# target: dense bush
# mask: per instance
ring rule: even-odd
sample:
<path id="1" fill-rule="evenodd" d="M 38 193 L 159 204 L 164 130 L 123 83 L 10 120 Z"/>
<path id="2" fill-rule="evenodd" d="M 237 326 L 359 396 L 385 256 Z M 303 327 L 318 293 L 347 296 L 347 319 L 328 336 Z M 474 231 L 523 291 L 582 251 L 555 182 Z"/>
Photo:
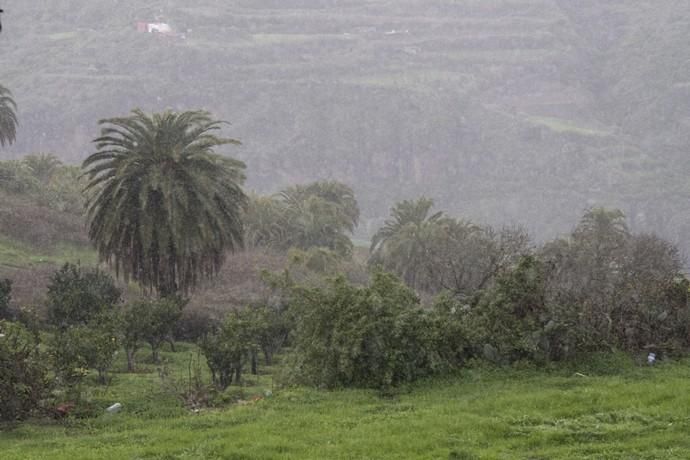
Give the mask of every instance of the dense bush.
<path id="1" fill-rule="evenodd" d="M 553 326 L 545 301 L 544 267 L 534 256 L 526 256 L 514 269 L 498 278 L 495 286 L 484 294 L 469 316 L 470 328 L 474 345 L 487 360 L 509 362 L 527 359 L 543 359 L 549 352 L 548 335 Z"/>
<path id="2" fill-rule="evenodd" d="M 46 395 L 48 388 L 47 369 L 46 360 L 39 350 L 39 335 L 30 332 L 21 324 L 0 320 L 0 421 L 12 421 L 25 418 L 30 415 L 39 408 L 43 399 Z"/>
<path id="3" fill-rule="evenodd" d="M 257 318 L 251 310 L 247 309 L 239 311 L 231 312 L 225 319 L 215 333 L 208 335 L 199 343 L 212 375 L 213 383 L 220 389 L 226 389 L 233 381 L 237 384 L 242 383 L 242 374 L 246 365 L 252 358 L 259 346 L 257 342 Z"/>
<path id="4" fill-rule="evenodd" d="M 359 287 L 348 283 L 342 278 L 337 278 L 324 287 L 307 288 L 299 287 L 295 288 L 291 306 L 296 317 L 296 328 L 294 340 L 294 360 L 293 377 L 299 382 L 327 388 L 344 387 L 360 387 L 383 388 L 413 380 L 421 376 L 428 375 L 444 366 L 435 347 L 436 335 L 433 319 L 420 308 L 418 299 L 414 293 L 390 274 L 377 273 L 368 287 Z"/>
<path id="5" fill-rule="evenodd" d="M 121 292 L 116 286 L 111 276 L 97 269 L 83 269 L 77 265 L 67 263 L 52 276 L 48 288 L 48 318 L 51 324 L 63 328 L 73 325 L 83 325 L 87 323 L 93 318 L 105 312 L 112 310 L 120 300 Z"/>
<path id="6" fill-rule="evenodd" d="M 570 236 L 547 244 L 537 254 L 523 257 L 518 264 L 499 276 L 492 287 L 480 293 L 468 311 L 467 317 L 474 353 L 497 362 L 510 362 L 527 359 L 537 362 L 568 359 L 585 353 L 618 350 L 634 353 L 647 350 L 673 352 L 687 349 L 690 323 L 688 308 L 688 280 L 680 274 L 682 266 L 676 249 L 669 243 L 651 235 L 630 235 L 621 212 L 602 209 L 594 209 L 587 212 Z"/>
<path id="7" fill-rule="evenodd" d="M 99 383 L 104 384 L 108 383 L 108 372 L 112 366 L 116 352 L 120 346 L 118 335 L 117 324 L 111 315 L 98 318 L 87 325 L 78 325 L 57 331 L 53 338 L 49 352 L 53 360 L 55 372 L 61 383 L 68 387 L 77 387 L 87 374 L 89 369 L 96 369 Z"/>

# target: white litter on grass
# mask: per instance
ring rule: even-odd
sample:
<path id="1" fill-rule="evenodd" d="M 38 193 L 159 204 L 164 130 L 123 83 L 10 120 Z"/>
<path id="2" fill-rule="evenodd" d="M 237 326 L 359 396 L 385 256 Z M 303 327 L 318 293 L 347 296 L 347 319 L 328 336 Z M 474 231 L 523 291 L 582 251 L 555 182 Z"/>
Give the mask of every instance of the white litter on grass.
<path id="1" fill-rule="evenodd" d="M 649 353 L 648 358 L 647 356 L 647 361 L 649 365 L 654 365 L 656 361 L 656 354 L 654 353 Z"/>
<path id="2" fill-rule="evenodd" d="M 106 412 L 113 414 L 118 412 L 121 410 L 122 406 L 122 404 L 120 403 L 115 403 L 106 409 Z"/>

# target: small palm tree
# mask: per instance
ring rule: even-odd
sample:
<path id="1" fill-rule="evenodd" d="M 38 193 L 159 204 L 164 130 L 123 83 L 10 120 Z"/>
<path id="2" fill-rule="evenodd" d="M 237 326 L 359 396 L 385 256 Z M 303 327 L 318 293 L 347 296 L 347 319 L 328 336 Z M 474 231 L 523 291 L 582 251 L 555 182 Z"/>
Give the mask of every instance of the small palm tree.
<path id="1" fill-rule="evenodd" d="M 220 128 L 223 122 L 215 121 L 205 111 L 171 112 L 149 115 L 135 109 L 131 116 L 101 120 L 101 135 L 95 141 L 98 151 L 86 159 L 83 166 L 89 181 L 86 187 L 89 235 L 96 246 L 102 259 L 113 265 L 118 275 L 123 272 L 125 279 L 133 278 L 148 289 L 156 290 L 163 297 L 189 292 L 201 278 L 215 275 L 222 265 L 226 251 L 240 247 L 243 242 L 243 227 L 241 217 L 248 200 L 241 187 L 244 178 L 242 162 L 217 155 L 212 149 L 225 144 L 239 144 L 237 140 L 218 137 L 212 133 Z"/>
<path id="2" fill-rule="evenodd" d="M 444 228 L 440 224 L 446 221 L 443 212 L 430 214 L 433 204 L 433 200 L 424 197 L 413 201 L 406 200 L 398 203 L 391 209 L 391 218 L 385 221 L 384 226 L 376 232 L 372 240 L 370 265 L 380 265 L 396 273 L 409 285 L 415 288 L 424 288 L 428 285 L 426 265 L 429 258 L 429 244 L 436 239 L 436 234 Z"/>
<path id="3" fill-rule="evenodd" d="M 17 107 L 10 91 L 6 88 L 0 85 L 0 146 L 3 146 L 11 144 L 16 140 L 16 131 L 18 123 L 16 112 Z"/>

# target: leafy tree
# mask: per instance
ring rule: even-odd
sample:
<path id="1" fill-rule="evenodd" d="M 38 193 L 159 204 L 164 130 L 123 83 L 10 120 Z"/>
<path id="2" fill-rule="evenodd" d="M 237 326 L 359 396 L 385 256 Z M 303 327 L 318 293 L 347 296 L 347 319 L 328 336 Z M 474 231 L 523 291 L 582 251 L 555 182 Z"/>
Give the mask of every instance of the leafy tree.
<path id="1" fill-rule="evenodd" d="M 78 325 L 84 325 L 100 314 L 112 310 L 121 299 L 121 292 L 116 286 L 111 276 L 97 269 L 83 269 L 79 266 L 67 263 L 53 275 L 48 286 L 48 315 L 50 323 L 64 329 L 69 326 Z"/>
<path id="2" fill-rule="evenodd" d="M 10 91 L 6 88 L 0 85 L 0 146 L 3 146 L 11 144 L 16 140 L 16 131 L 18 123 L 18 119 L 16 113 L 17 107 Z"/>
<path id="3" fill-rule="evenodd" d="M 421 266 L 426 270 L 429 286 L 432 291 L 446 290 L 461 298 L 468 299 L 482 290 L 490 287 L 500 275 L 510 269 L 525 255 L 530 254 L 529 235 L 519 227 L 506 227 L 497 231 L 489 226 L 479 226 L 463 220 L 446 218 L 438 222 L 425 245 L 427 256 Z"/>
<path id="4" fill-rule="evenodd" d="M 341 278 L 334 279 L 325 287 L 296 287 L 291 302 L 291 307 L 297 320 L 294 336 L 294 358 L 293 375 L 298 382 L 330 388 L 339 387 L 356 387 L 385 388 L 431 374 L 443 367 L 435 348 L 436 336 L 432 320 L 419 306 L 419 302 L 415 294 L 392 275 L 376 272 L 370 285 L 366 287 L 353 286 Z"/>
<path id="5" fill-rule="evenodd" d="M 250 310 L 253 315 L 253 328 L 256 333 L 256 341 L 264 356 L 265 365 L 269 366 L 272 365 L 275 354 L 281 350 L 288 340 L 290 334 L 294 327 L 292 319 L 289 314 L 287 307 L 263 305 L 254 307 Z"/>
<path id="6" fill-rule="evenodd" d="M 77 325 L 57 332 L 53 338 L 49 351 L 52 357 L 56 374 L 63 384 L 77 391 L 80 383 L 87 374 L 89 368 L 95 369 L 98 373 L 98 382 L 105 385 L 108 381 L 107 373 L 113 364 L 116 351 L 120 346 L 117 330 L 117 324 L 111 315 L 105 315 L 94 320 L 87 325 Z"/>
<path id="7" fill-rule="evenodd" d="M 48 382 L 46 361 L 39 348 L 39 339 L 38 334 L 33 334 L 20 324 L 0 320 L 0 421 L 13 421 L 25 418 L 38 409 L 49 388 Z"/>
<path id="8" fill-rule="evenodd" d="M 233 381 L 237 384 L 241 384 L 244 367 L 250 360 L 258 347 L 257 340 L 257 318 L 249 309 L 239 311 L 234 311 L 229 314 L 215 333 L 207 336 L 200 343 L 201 350 L 205 357 L 212 374 L 213 383 L 221 389 L 227 388 Z"/>
<path id="9" fill-rule="evenodd" d="M 163 296 L 185 293 L 195 286 L 200 278 L 215 275 L 224 261 L 225 253 L 242 245 L 243 239 L 242 210 L 246 207 L 247 198 L 242 189 L 244 163 L 212 153 L 214 148 L 226 144 L 239 144 L 236 140 L 218 137 L 212 133 L 220 128 L 222 123 L 213 119 L 204 111 L 171 112 L 149 115 L 136 109 L 130 117 L 101 120 L 101 136 L 95 140 L 98 151 L 86 159 L 83 166 L 90 181 L 85 189 L 88 195 L 87 208 L 90 238 L 96 245 L 100 255 L 127 279 L 132 278 Z"/>
<path id="10" fill-rule="evenodd" d="M 166 341 L 171 339 L 174 330 L 181 316 L 185 302 L 175 297 L 166 297 L 161 299 L 151 300 L 142 300 L 132 303 L 126 307 L 123 318 L 123 341 L 128 361 L 128 370 L 133 371 L 135 367 L 134 356 L 139 346 L 139 341 L 145 341 L 150 345 L 152 352 L 152 360 L 156 363 L 160 362 L 159 350 L 162 344 Z"/>
<path id="11" fill-rule="evenodd" d="M 663 349 L 677 349 L 687 346 L 688 321 L 686 282 L 681 273 L 682 265 L 677 249 L 669 243 L 653 235 L 631 235 L 625 224 L 625 216 L 618 210 L 594 209 L 586 213 L 569 238 L 560 239 L 545 245 L 539 256 L 549 266 L 545 296 L 550 309 L 564 329 L 563 338 L 568 337 L 568 349 L 582 351 L 600 351 L 615 348 L 631 351 L 652 347 Z"/>

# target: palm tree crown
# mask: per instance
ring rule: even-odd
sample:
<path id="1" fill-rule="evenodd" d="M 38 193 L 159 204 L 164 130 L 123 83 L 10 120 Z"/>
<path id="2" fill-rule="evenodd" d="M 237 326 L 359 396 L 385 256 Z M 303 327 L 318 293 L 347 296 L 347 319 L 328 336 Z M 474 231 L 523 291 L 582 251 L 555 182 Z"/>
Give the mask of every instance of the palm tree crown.
<path id="1" fill-rule="evenodd" d="M 243 232 L 241 217 L 248 200 L 240 185 L 244 180 L 244 163 L 212 153 L 214 148 L 226 144 L 240 144 L 236 140 L 217 137 L 212 133 L 220 128 L 222 122 L 212 120 L 209 113 L 202 111 L 166 112 L 150 116 L 136 109 L 131 116 L 101 120 L 101 136 L 95 139 L 98 151 L 87 158 L 82 166 L 89 181 L 86 187 L 89 236 L 96 245 L 100 255 L 127 279 L 132 278 L 147 288 L 157 290 L 162 297 L 184 292 L 195 286 L 200 278 L 214 275 L 221 267 L 226 251 L 242 246 Z"/>
<path id="2" fill-rule="evenodd" d="M 16 138 L 16 130 L 18 123 L 16 112 L 17 107 L 10 91 L 6 88 L 0 85 L 0 146 L 12 144 Z"/>

